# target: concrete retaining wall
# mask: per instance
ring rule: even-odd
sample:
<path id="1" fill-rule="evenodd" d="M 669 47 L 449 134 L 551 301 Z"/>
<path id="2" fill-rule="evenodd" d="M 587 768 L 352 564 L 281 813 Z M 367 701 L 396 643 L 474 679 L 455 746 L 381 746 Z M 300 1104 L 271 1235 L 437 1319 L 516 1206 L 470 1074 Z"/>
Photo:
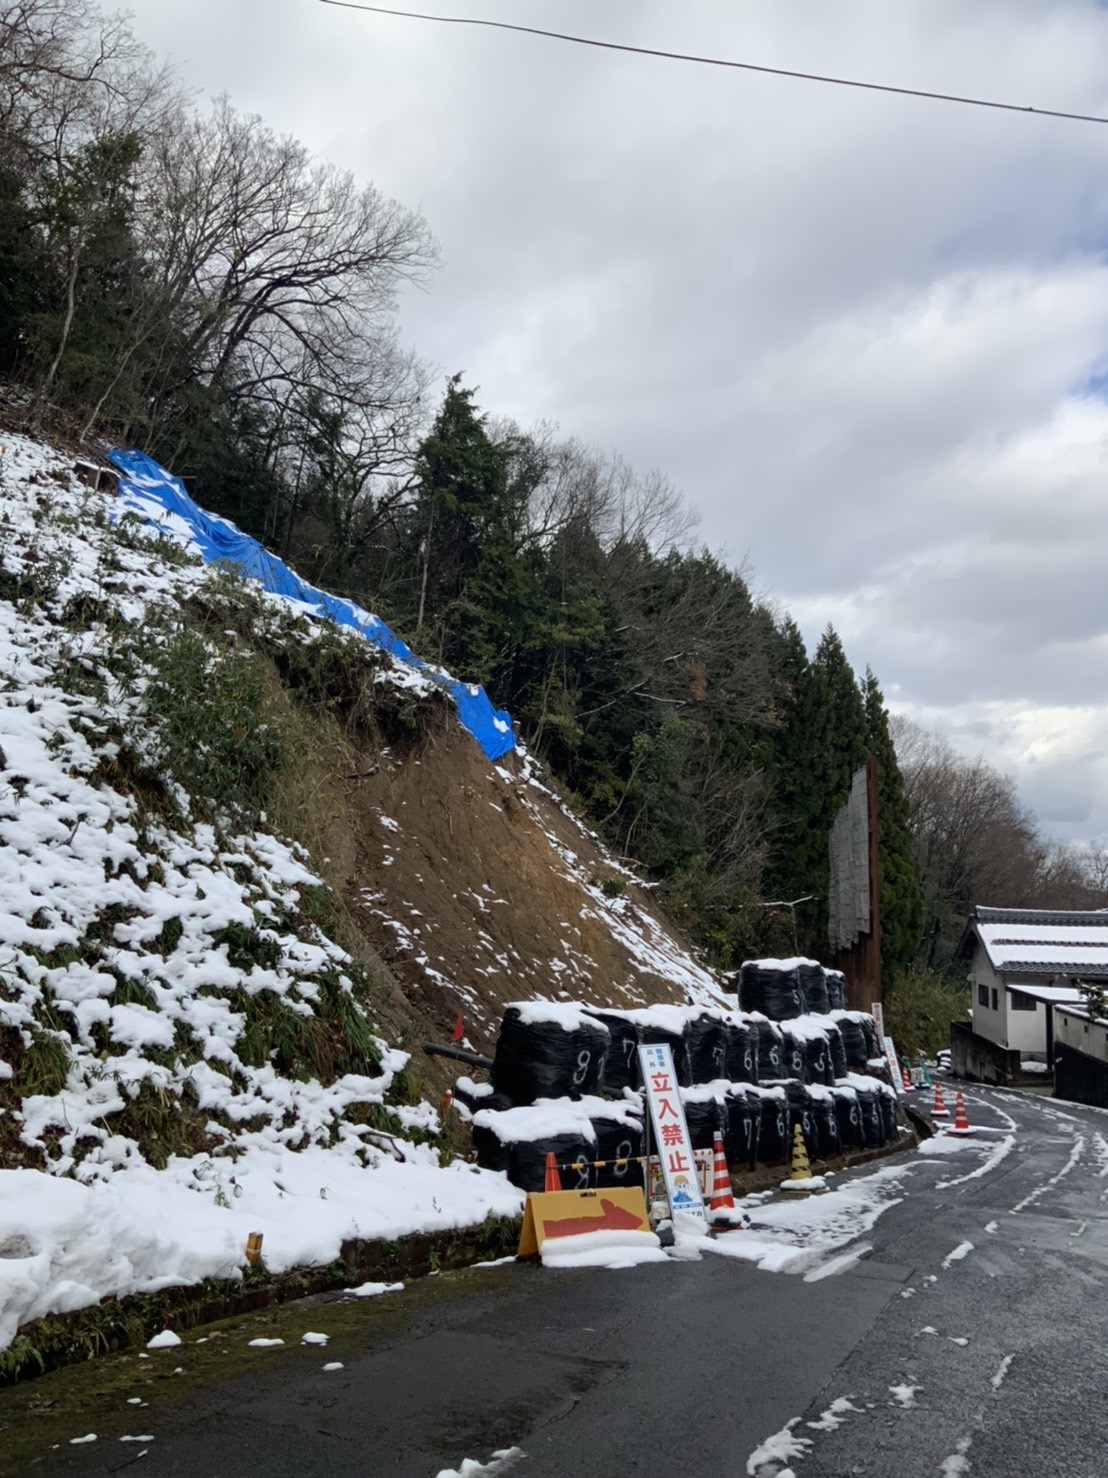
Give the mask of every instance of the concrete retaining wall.
<path id="1" fill-rule="evenodd" d="M 1108 1063 L 1070 1046 L 1056 1043 L 1054 1058 L 1054 1094 L 1056 1098 L 1108 1108 Z"/>
<path id="2" fill-rule="evenodd" d="M 974 1081 L 1003 1086 L 1008 1085 L 1020 1077 L 1020 1054 L 1018 1050 L 1004 1048 L 976 1033 L 962 1023 L 951 1023 L 951 1067 L 954 1075 Z"/>

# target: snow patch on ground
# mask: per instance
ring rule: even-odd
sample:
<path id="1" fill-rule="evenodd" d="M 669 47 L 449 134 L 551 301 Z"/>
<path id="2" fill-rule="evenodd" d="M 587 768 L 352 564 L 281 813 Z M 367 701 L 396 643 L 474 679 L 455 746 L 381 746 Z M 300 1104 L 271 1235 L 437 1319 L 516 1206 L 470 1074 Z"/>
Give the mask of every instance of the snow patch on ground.
<path id="1" fill-rule="evenodd" d="M 957 1445 L 957 1452 L 944 1460 L 940 1468 L 941 1478 L 963 1478 L 971 1472 L 971 1464 L 965 1455 L 969 1450 L 971 1443 L 971 1438 L 962 1438 Z"/>
<path id="2" fill-rule="evenodd" d="M 1005 1356 L 997 1370 L 989 1380 L 994 1389 L 999 1390 L 1005 1379 L 1012 1362 L 1015 1357 L 1014 1353 Z"/>
<path id="3" fill-rule="evenodd" d="M 170 1348 L 181 1345 L 183 1339 L 170 1329 L 165 1329 L 150 1339 L 147 1343 L 146 1349 L 157 1349 Z"/>
<path id="4" fill-rule="evenodd" d="M 465 1459 L 458 1469 L 441 1470 L 435 1478 L 492 1478 L 507 1471 L 527 1454 L 519 1447 L 496 1450 L 486 1464 L 472 1459 Z"/>
<path id="5" fill-rule="evenodd" d="M 0 1258 L 0 1348 L 9 1343 L 19 1325 L 46 1314 L 83 1308 L 103 1298 L 194 1283 L 205 1277 L 240 1278 L 248 1233 L 264 1228 L 266 1264 L 273 1272 L 300 1265 L 324 1265 L 338 1258 L 345 1239 L 392 1240 L 417 1230 L 445 1230 L 478 1224 L 489 1214 L 517 1216 L 525 1198 L 505 1177 L 457 1162 L 443 1170 L 432 1147 L 407 1146 L 412 1163 L 400 1164 L 383 1155 L 371 1171 L 339 1152 L 316 1147 L 300 1151 L 257 1145 L 232 1163 L 238 1193 L 223 1205 L 197 1185 L 195 1161 L 173 1159 L 164 1172 L 139 1162 L 89 1186 L 36 1171 L 0 1171 L 0 1245 L 21 1246 L 23 1255 Z"/>
<path id="6" fill-rule="evenodd" d="M 901 1200 L 898 1194 L 911 1170 L 901 1166 L 884 1168 L 816 1197 L 778 1202 L 753 1208 L 751 1228 L 716 1235 L 706 1241 L 706 1250 L 755 1263 L 762 1271 L 804 1273 L 826 1267 L 827 1254 L 845 1246 L 870 1230 L 882 1214 Z"/>
<path id="7" fill-rule="evenodd" d="M 819 1266 L 810 1270 L 804 1274 L 804 1282 L 819 1281 L 827 1277 L 840 1275 L 854 1268 L 872 1249 L 872 1244 L 862 1243 L 848 1251 L 830 1259 Z"/>
<path id="8" fill-rule="evenodd" d="M 974 1244 L 967 1240 L 962 1242 L 951 1251 L 943 1261 L 941 1265 L 944 1270 L 949 1268 L 954 1263 L 963 1260 L 974 1250 Z"/>
<path id="9" fill-rule="evenodd" d="M 1010 1209 L 1009 1214 L 1016 1215 L 1032 1204 L 1073 1170 L 1082 1158 L 1086 1143 L 1083 1136 L 1078 1135 L 1065 1165 L 1055 1175 L 1050 1177 L 1016 1205 Z"/>
<path id="10" fill-rule="evenodd" d="M 1011 1134 L 1006 1136 L 989 1152 L 981 1165 L 964 1175 L 936 1183 L 936 1189 L 941 1190 L 951 1188 L 975 1179 L 982 1178 L 998 1166 L 1016 1146 L 1016 1136 Z M 944 1141 L 944 1145 L 956 1145 L 980 1150 L 986 1147 L 979 1144 L 974 1146 L 969 1140 L 953 1141 Z"/>
<path id="11" fill-rule="evenodd" d="M 545 1266 L 559 1268 L 603 1267 L 610 1269 L 623 1269 L 649 1262 L 669 1262 L 668 1255 L 655 1233 L 646 1231 L 591 1232 L 545 1240 L 541 1249 L 541 1259 Z"/>
<path id="12" fill-rule="evenodd" d="M 813 1439 L 795 1436 L 793 1429 L 801 1422 L 801 1417 L 795 1417 L 777 1432 L 768 1437 L 747 1459 L 746 1472 L 749 1478 L 786 1478 L 779 1465 L 803 1459 L 813 1447 Z"/>
<path id="13" fill-rule="evenodd" d="M 859 1412 L 860 1408 L 854 1405 L 852 1399 L 848 1397 L 840 1397 L 833 1401 L 829 1407 L 823 1412 L 818 1420 L 810 1421 L 805 1424 L 810 1428 L 818 1431 L 833 1431 L 845 1422 L 847 1412 Z"/>

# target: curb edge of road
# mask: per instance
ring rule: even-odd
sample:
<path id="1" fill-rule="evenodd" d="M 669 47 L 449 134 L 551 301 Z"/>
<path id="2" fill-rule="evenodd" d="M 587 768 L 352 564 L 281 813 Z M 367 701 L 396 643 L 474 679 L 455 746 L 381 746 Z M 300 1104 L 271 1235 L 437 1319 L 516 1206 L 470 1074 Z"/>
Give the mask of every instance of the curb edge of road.
<path id="1" fill-rule="evenodd" d="M 391 1280 L 419 1278 L 433 1271 L 459 1268 L 516 1253 L 522 1217 L 490 1216 L 474 1226 L 389 1240 L 343 1242 L 338 1260 L 323 1267 L 296 1267 L 278 1275 L 268 1272 L 263 1263 L 243 1269 L 242 1279 L 212 1279 L 155 1293 L 110 1297 L 73 1313 L 48 1315 L 23 1325 L 8 1348 L 0 1352 L 0 1390 L 67 1366 L 145 1343 L 166 1327 L 184 1330 L 323 1293 L 339 1291 L 372 1279 Z"/>

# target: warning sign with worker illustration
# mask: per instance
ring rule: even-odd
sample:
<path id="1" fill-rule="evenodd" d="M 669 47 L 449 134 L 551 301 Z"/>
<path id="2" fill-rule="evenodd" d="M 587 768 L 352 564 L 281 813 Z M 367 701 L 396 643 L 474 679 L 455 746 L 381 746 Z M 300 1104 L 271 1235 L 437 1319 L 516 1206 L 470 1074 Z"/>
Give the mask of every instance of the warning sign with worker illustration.
<path id="1" fill-rule="evenodd" d="M 670 1045 L 666 1043 L 640 1045 L 638 1050 L 656 1152 L 660 1161 L 662 1177 L 672 1213 L 697 1219 L 707 1227 L 707 1218 L 696 1161 L 679 1092 Z"/>

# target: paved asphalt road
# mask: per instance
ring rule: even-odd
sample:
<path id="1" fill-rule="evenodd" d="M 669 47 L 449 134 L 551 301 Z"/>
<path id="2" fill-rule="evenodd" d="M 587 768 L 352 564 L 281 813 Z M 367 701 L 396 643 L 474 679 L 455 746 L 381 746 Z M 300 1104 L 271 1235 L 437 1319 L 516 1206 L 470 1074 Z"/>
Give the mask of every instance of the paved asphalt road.
<path id="1" fill-rule="evenodd" d="M 1107 1478 L 1108 1114 L 1023 1094 L 973 1089 L 967 1102 L 979 1133 L 974 1148 L 932 1159 L 925 1149 L 842 1177 L 835 1184 L 879 1174 L 890 1205 L 844 1260 L 841 1249 L 797 1274 L 774 1274 L 722 1257 L 619 1271 L 558 1272 L 517 1264 L 427 1280 L 390 1299 L 314 1303 L 262 1314 L 206 1342 L 146 1360 L 119 1357 L 33 1383 L 34 1405 L 20 1412 L 19 1434 L 42 1432 L 35 1454 L 6 1469 L 0 1404 L 0 1472 L 91 1475 L 143 1473 L 151 1478 L 428 1478 L 517 1445 L 526 1454 L 507 1469 L 516 1478 L 595 1478 L 642 1473 L 714 1478 L 924 1478 Z M 332 1333 L 327 1351 L 298 1346 L 300 1334 L 312 1328 Z M 753 1455 L 795 1418 L 791 1433 L 760 1463 Z M 246 1349 L 246 1336 L 285 1337 L 281 1349 Z M 69 1437 L 95 1429 L 97 1443 L 70 1447 Z M 153 1436 L 150 1442 L 121 1444 L 120 1435 Z"/>

